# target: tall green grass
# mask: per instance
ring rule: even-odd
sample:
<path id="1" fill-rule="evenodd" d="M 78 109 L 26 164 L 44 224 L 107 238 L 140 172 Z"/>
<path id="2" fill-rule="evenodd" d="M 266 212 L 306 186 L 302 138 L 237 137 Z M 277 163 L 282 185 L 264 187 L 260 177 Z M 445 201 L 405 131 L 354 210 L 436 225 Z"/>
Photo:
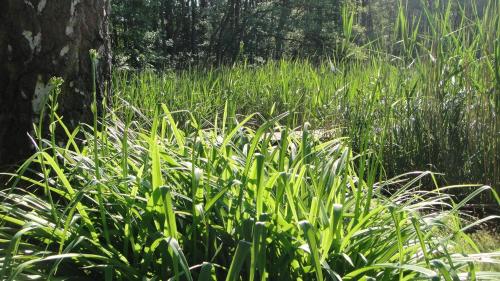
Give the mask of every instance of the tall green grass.
<path id="1" fill-rule="evenodd" d="M 18 169 L 5 189 L 0 190 L 0 280 L 401 280 L 499 280 L 500 253 L 496 247 L 477 245 L 478 237 L 468 233 L 486 222 L 498 223 L 498 215 L 477 218 L 470 215 L 470 204 L 487 198 L 498 211 L 499 161 L 498 145 L 500 65 L 499 4 L 492 0 L 483 12 L 455 1 L 437 1 L 422 14 L 410 19 L 402 0 L 394 35 L 399 40 L 386 49 L 377 41 L 355 52 L 352 48 L 356 15 L 343 9 L 345 40 L 341 41 L 344 59 L 317 65 L 304 61 L 268 62 L 259 66 L 243 63 L 217 69 L 195 69 L 166 73 L 116 71 L 113 80 L 113 95 L 103 101 L 101 116 L 94 98 L 94 123 L 70 129 L 57 113 L 60 80 L 53 80 L 54 88 L 33 135 L 37 152 Z M 436 173 L 418 171 L 432 170 L 444 173 L 448 182 L 482 182 L 489 185 L 443 185 Z M 65 133 L 66 139 L 58 143 L 55 134 Z"/>
<path id="2" fill-rule="evenodd" d="M 369 147 L 382 154 L 386 174 L 393 176 L 411 170 L 431 170 L 443 173 L 448 183 L 481 182 L 500 188 L 499 117 L 500 111 L 500 46 L 500 3 L 490 0 L 480 11 L 475 1 L 432 1 L 434 6 L 422 5 L 422 14 L 412 14 L 406 10 L 406 1 L 401 1 L 397 22 L 394 26 L 394 42 L 387 48 L 381 38 L 361 48 L 353 48 L 353 26 L 357 19 L 347 8 L 343 10 L 345 39 L 341 43 L 342 61 L 328 60 L 319 65 L 303 61 L 270 61 L 261 65 L 249 65 L 245 62 L 228 67 L 213 69 L 194 69 L 163 73 L 145 72 L 137 74 L 117 71 L 114 78 L 116 97 L 128 101 L 152 117 L 156 103 L 166 103 L 171 109 L 188 110 L 208 128 L 214 115 L 222 110 L 227 100 L 237 114 L 245 115 L 256 111 L 268 118 L 287 111 L 292 113 L 287 125 L 299 127 L 306 121 L 310 122 L 313 129 L 334 130 L 336 136 L 350 136 L 352 148 L 359 152 Z M 180 119 L 181 128 L 187 119 Z M 364 54 L 359 57 L 360 49 Z"/>
<path id="3" fill-rule="evenodd" d="M 212 126 L 213 116 L 222 111 L 227 100 L 231 104 L 235 115 L 245 115 L 252 112 L 261 112 L 264 117 L 270 118 L 286 111 L 292 112 L 287 124 L 294 128 L 309 120 L 313 129 L 330 130 L 329 136 L 349 136 L 356 151 L 361 151 L 369 147 L 383 154 L 385 171 L 392 176 L 411 170 L 432 170 L 444 173 L 450 182 L 481 182 L 496 186 L 500 183 L 498 151 L 497 113 L 498 108 L 491 93 L 496 83 L 483 73 L 483 61 L 468 66 L 469 72 L 461 71 L 456 59 L 449 59 L 441 81 L 433 79 L 435 65 L 428 63 L 417 63 L 408 69 L 377 61 L 350 63 L 348 68 L 339 67 L 332 73 L 330 63 L 316 67 L 305 61 L 291 61 L 270 62 L 258 67 L 239 65 L 235 67 L 212 70 L 193 70 L 176 73 L 157 74 L 150 72 L 135 74 L 120 72 L 115 73 L 115 91 L 117 99 L 125 99 L 152 117 L 155 103 L 162 102 L 174 109 L 188 109 L 206 127 Z M 180 127 L 189 119 L 180 117 Z M 433 82 L 440 85 L 430 87 Z"/>
<path id="4" fill-rule="evenodd" d="M 0 276 L 5 280 L 353 280 L 412 280 L 416 279 L 449 280 L 496 280 L 500 273 L 481 271 L 482 264 L 499 264 L 500 253 L 482 253 L 465 232 L 483 222 L 499 218 L 491 216 L 478 221 L 467 222 L 460 209 L 481 192 L 493 192 L 489 186 L 479 186 L 463 201 L 455 201 L 447 193 L 467 186 L 430 187 L 429 191 L 422 191 L 423 178 L 434 176 L 430 173 L 410 173 L 388 180 L 378 180 L 374 154 L 355 154 L 341 137 L 321 142 L 306 126 L 297 132 L 285 125 L 293 115 L 283 114 L 264 121 L 257 114 L 242 118 L 230 114 L 231 106 L 226 106 L 220 121 L 214 117 L 212 128 L 203 129 L 191 112 L 171 112 L 166 104 L 156 109 L 152 119 L 123 101 L 105 114 L 101 131 L 85 126 L 78 129 L 84 136 L 83 145 L 78 145 L 73 131 L 67 131 L 68 142 L 62 146 L 43 139 L 38 152 L 29 159 L 12 178 L 11 187 L 0 192 Z M 179 128 L 178 119 L 189 120 L 185 130 Z M 464 243 L 472 250 L 464 253 Z M 261 125 L 251 125 L 256 118 Z M 58 122 L 53 126 L 60 127 L 65 123 Z M 61 120 L 53 111 L 54 120 Z"/>

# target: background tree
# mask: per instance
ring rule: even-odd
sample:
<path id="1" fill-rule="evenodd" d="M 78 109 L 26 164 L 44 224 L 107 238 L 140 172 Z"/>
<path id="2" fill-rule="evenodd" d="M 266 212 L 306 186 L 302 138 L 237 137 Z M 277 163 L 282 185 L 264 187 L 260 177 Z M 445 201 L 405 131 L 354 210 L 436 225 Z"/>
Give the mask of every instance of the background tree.
<path id="1" fill-rule="evenodd" d="M 59 108 L 66 124 L 75 125 L 80 121 L 87 121 L 90 116 L 91 93 L 92 85 L 89 49 L 97 49 L 100 55 L 100 63 L 97 70 L 98 92 L 102 93 L 106 87 L 104 82 L 110 77 L 110 49 L 107 26 L 109 11 L 109 2 L 105 0 L 49 0 L 28 0 L 24 1 L 12 0 L 2 0 L 0 6 L 0 64 L 0 166 L 14 163 L 26 157 L 33 148 L 27 134 L 32 131 L 32 124 L 37 121 L 44 101 L 50 91 L 49 79 L 54 76 L 62 77 L 65 82 L 62 89 L 63 93 L 59 102 Z"/>
<path id="2" fill-rule="evenodd" d="M 456 21 L 460 20 L 459 13 L 463 8 L 467 14 L 481 13 L 487 0 L 434 1 L 422 0 L 244 0 L 152 0 L 148 1 L 134 0 L 112 0 L 113 8 L 112 24 L 113 28 L 113 48 L 116 52 L 115 61 L 118 66 L 134 68 L 184 68 L 189 66 L 202 64 L 207 66 L 232 63 L 238 59 L 246 59 L 251 63 L 269 59 L 287 58 L 306 58 L 312 60 L 319 60 L 326 57 L 341 59 L 346 56 L 345 51 L 343 28 L 344 22 L 342 11 L 347 8 L 348 15 L 353 15 L 354 19 L 349 40 L 349 55 L 355 54 L 363 56 L 362 52 L 357 52 L 355 47 L 376 44 L 382 49 L 399 57 L 406 47 L 401 45 L 401 23 L 399 19 L 399 7 L 403 8 L 407 20 L 408 34 L 412 33 L 411 28 L 418 26 L 420 33 L 428 34 L 431 28 L 425 11 L 433 13 L 439 11 L 444 15 L 449 2 L 453 4 L 451 10 Z M 459 22 L 448 21 L 453 25 L 458 26 Z M 426 40 L 422 36 L 419 40 Z"/>
<path id="3" fill-rule="evenodd" d="M 340 35 L 337 31 L 341 25 L 340 9 L 344 5 L 351 5 L 356 0 L 316 0 L 312 1 L 296 0 L 205 0 L 201 1 L 183 0 L 156 0 L 148 1 L 126 0 L 113 0 L 113 48 L 116 52 L 115 61 L 118 65 L 135 68 L 151 67 L 155 68 L 170 67 L 180 68 L 201 63 L 208 65 L 226 63 L 231 63 L 238 59 L 246 58 L 252 62 L 263 59 L 287 57 L 319 57 L 333 54 Z"/>

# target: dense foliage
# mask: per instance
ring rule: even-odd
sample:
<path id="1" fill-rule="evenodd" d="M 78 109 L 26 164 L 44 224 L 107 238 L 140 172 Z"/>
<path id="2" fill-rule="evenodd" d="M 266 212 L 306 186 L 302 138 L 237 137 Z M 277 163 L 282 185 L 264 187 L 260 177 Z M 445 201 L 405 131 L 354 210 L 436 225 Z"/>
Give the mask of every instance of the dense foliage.
<path id="1" fill-rule="evenodd" d="M 407 47 L 400 43 L 401 35 L 420 34 L 411 44 L 424 44 L 427 40 L 426 35 L 437 30 L 431 14 L 445 15 L 449 29 L 443 32 L 451 32 L 471 23 L 477 17 L 483 17 L 483 11 L 492 9 L 490 0 L 351 0 L 188 0 L 112 0 L 112 25 L 115 62 L 117 66 L 137 68 L 180 68 L 196 65 L 209 65 L 231 63 L 245 59 L 252 63 L 271 59 L 290 58 L 305 58 L 317 60 L 327 57 L 339 59 L 352 56 L 365 57 L 366 47 L 377 47 L 381 51 L 400 56 Z M 406 21 L 401 17 L 400 10 L 405 15 Z M 464 22 L 463 13 L 469 19 Z"/>
<path id="2" fill-rule="evenodd" d="M 9 183 L 0 190 L 0 279 L 5 280 L 357 280 L 500 280 L 498 238 L 483 231 L 470 234 L 486 223 L 498 223 L 500 163 L 499 143 L 500 77 L 500 4 L 494 0 L 372 1 L 131 1 L 113 1 L 114 40 L 119 68 L 169 68 L 159 73 L 151 69 L 139 72 L 116 69 L 112 85 L 113 95 L 100 100 L 93 91 L 93 123 L 69 127 L 58 109 L 61 81 L 55 78 L 32 137 L 37 151 L 12 175 Z M 465 184 L 447 186 L 439 175 L 421 170 L 442 171 L 449 182 L 482 182 L 489 185 Z M 470 211 L 478 203 L 488 215 Z"/>
<path id="3" fill-rule="evenodd" d="M 430 191 L 421 191 L 424 177 L 434 177 L 429 173 L 410 173 L 385 181 L 377 181 L 377 160 L 370 153 L 354 154 L 339 138 L 321 142 L 307 124 L 298 132 L 281 125 L 289 116 L 282 114 L 254 128 L 249 125 L 256 115 L 238 119 L 229 105 L 225 107 L 221 124 L 215 119 L 213 128 L 201 129 L 197 120 L 187 112 L 171 113 L 165 104 L 151 119 L 125 102 L 119 104 L 102 118 L 103 128 L 82 127 L 87 146 L 76 145 L 76 132 L 67 131 L 68 142 L 63 147 L 48 139 L 44 147 L 24 164 L 14 181 L 29 183 L 30 187 L 15 187 L 1 192 L 0 262 L 2 279 L 14 280 L 63 278 L 89 280 L 306 280 L 410 280 L 418 279 L 447 280 L 494 280 L 500 277 L 500 272 L 483 272 L 484 265 L 500 263 L 499 253 L 481 253 L 465 231 L 497 217 L 493 216 L 470 223 L 460 218 L 462 207 L 481 192 L 492 192 L 489 186 L 478 187 L 464 200 L 456 203 L 447 193 L 452 189 L 465 189 L 469 186 L 431 187 Z M 176 116 L 188 114 L 192 134 L 177 128 Z M 27 171 L 39 164 L 40 172 L 30 176 Z M 56 126 L 64 126 L 57 114 L 52 111 Z"/>
<path id="4" fill-rule="evenodd" d="M 482 71 L 484 66 L 477 64 L 449 78 L 446 73 L 437 75 L 436 64 L 417 63 L 412 69 L 400 68 L 374 61 L 369 63 L 351 64 L 347 67 L 339 67 L 333 72 L 329 63 L 317 67 L 305 61 L 291 61 L 269 62 L 257 67 L 241 65 L 211 70 L 196 69 L 158 74 L 151 72 L 136 74 L 125 72 L 116 72 L 114 80 L 115 88 L 120 97 L 126 99 L 135 107 L 149 109 L 142 112 L 153 119 L 155 103 L 165 103 L 171 108 L 189 110 L 201 123 L 202 127 L 211 127 L 215 116 L 223 111 L 227 101 L 238 116 L 257 111 L 268 120 L 284 112 L 291 112 L 287 125 L 294 129 L 309 121 L 312 128 L 326 136 L 335 137 L 349 137 L 349 144 L 357 153 L 369 149 L 379 154 L 384 168 L 381 173 L 390 177 L 409 171 L 434 170 L 445 174 L 437 177 L 440 182 L 456 183 L 477 182 L 497 186 L 499 182 L 498 138 L 496 134 L 494 97 L 483 90 L 468 94 L 460 90 L 472 78 L 478 88 L 488 89 L 493 84 Z M 186 128 L 190 117 L 182 115 L 177 118 L 180 127 Z M 444 81 L 442 87 L 430 87 L 428 82 L 437 79 Z M 451 59 L 442 67 L 456 69 L 455 61 Z M 482 203 L 491 203 L 491 198 L 485 195 Z M 257 118 L 254 123 L 261 124 Z"/>
<path id="5" fill-rule="evenodd" d="M 390 54 L 385 46 L 373 45 L 361 48 L 353 47 L 352 40 L 344 40 L 341 47 L 345 54 L 342 58 L 329 58 L 320 63 L 303 60 L 256 63 L 246 61 L 227 67 L 211 68 L 193 67 L 187 70 L 157 74 L 151 71 L 136 75 L 129 72 L 117 72 L 114 83 L 119 95 L 124 95 L 136 106 L 144 109 L 160 102 L 168 103 L 170 108 L 191 110 L 198 118 L 211 120 L 216 113 L 221 111 L 226 101 L 235 105 L 236 113 L 245 115 L 254 112 L 259 112 L 267 117 L 288 111 L 294 114 L 292 126 L 299 126 L 308 120 L 315 129 L 334 130 L 337 136 L 350 136 L 352 148 L 359 152 L 369 148 L 381 153 L 385 171 L 391 176 L 413 170 L 431 170 L 443 172 L 448 183 L 479 182 L 500 188 L 500 139 L 498 135 L 500 124 L 500 50 L 499 32 L 500 28 L 499 3 L 492 1 L 462 6 L 454 1 L 442 3 L 434 1 L 435 5 L 444 6 L 445 13 L 427 8 L 425 19 L 415 23 L 405 15 L 405 9 L 399 9 L 394 32 L 400 40 L 395 40 Z M 349 23 L 350 14 L 346 12 L 343 16 L 342 34 L 353 34 L 353 25 Z"/>

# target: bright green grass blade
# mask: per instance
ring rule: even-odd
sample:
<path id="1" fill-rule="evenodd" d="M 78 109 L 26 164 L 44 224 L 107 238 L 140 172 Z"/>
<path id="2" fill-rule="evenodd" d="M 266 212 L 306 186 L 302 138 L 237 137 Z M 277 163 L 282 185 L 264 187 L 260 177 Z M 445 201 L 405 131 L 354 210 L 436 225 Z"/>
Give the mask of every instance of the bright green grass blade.
<path id="1" fill-rule="evenodd" d="M 177 144 L 178 145 L 180 154 L 183 154 L 184 152 L 185 139 L 184 138 L 181 131 L 178 128 L 171 113 L 168 108 L 165 104 L 162 104 L 162 108 L 167 119 L 174 134 Z"/>
<path id="2" fill-rule="evenodd" d="M 251 247 L 252 244 L 248 242 L 244 241 L 239 241 L 230 266 L 227 277 L 226 276 L 226 281 L 236 281 L 240 279 L 240 272 L 244 262 L 250 251 Z"/>
<path id="3" fill-rule="evenodd" d="M 58 176 L 58 178 L 61 182 L 70 196 L 75 197 L 75 192 L 64 172 L 54 160 L 50 155 L 45 152 L 40 152 L 44 159 Z M 81 216 L 86 226 L 90 232 L 93 240 L 98 240 L 98 236 L 93 224 L 86 210 L 86 209 L 81 202 L 76 203 L 76 208 Z"/>
<path id="4" fill-rule="evenodd" d="M 435 272 L 431 270 L 420 266 L 412 265 L 403 265 L 399 266 L 394 264 L 375 264 L 373 265 L 367 266 L 353 271 L 349 273 L 342 278 L 345 280 L 356 280 L 356 277 L 366 272 L 374 270 L 396 269 L 401 270 L 406 270 L 411 271 L 422 274 L 424 277 L 429 278 L 434 281 L 440 280 L 438 276 Z"/>
<path id="5" fill-rule="evenodd" d="M 316 280 L 323 281 L 323 274 L 321 264 L 319 257 L 319 251 L 313 226 L 308 222 L 308 221 L 304 220 L 299 222 L 299 225 L 303 232 L 304 236 L 309 248 L 311 260 L 311 264 L 315 267 L 316 276 Z"/>
<path id="6" fill-rule="evenodd" d="M 256 277 L 257 271 L 260 276 L 260 280 L 266 280 L 266 274 L 265 268 L 266 260 L 266 226 L 265 222 L 258 222 L 254 225 L 253 234 L 253 239 L 251 251 L 250 275 L 249 280 L 253 281 Z"/>

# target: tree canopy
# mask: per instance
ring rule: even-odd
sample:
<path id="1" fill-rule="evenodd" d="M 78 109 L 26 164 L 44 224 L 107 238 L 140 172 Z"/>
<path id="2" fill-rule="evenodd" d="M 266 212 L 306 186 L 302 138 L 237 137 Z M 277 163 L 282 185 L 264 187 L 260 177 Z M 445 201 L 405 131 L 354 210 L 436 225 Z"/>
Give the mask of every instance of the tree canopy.
<path id="1" fill-rule="evenodd" d="M 399 48 L 393 44 L 401 37 L 398 33 L 403 23 L 399 20 L 400 7 L 406 14 L 408 28 L 418 28 L 422 31 L 429 31 L 432 27 L 426 13 L 438 11 L 447 11 L 448 1 L 421 0 L 417 1 L 397 0 L 205 0 L 112 0 L 112 11 L 113 43 L 116 65 L 132 67 L 183 67 L 195 64 L 211 64 L 231 63 L 237 60 L 246 59 L 252 63 L 270 59 L 278 59 L 283 57 L 316 59 L 327 57 L 344 58 L 346 49 L 345 43 L 347 39 L 351 55 L 363 56 L 362 52 L 356 52 L 357 47 L 373 44 L 379 45 L 392 52 Z M 474 0 L 474 10 L 470 0 L 451 1 L 454 6 L 449 17 L 458 21 L 462 8 L 467 13 L 476 13 L 483 10 L 486 0 Z"/>

